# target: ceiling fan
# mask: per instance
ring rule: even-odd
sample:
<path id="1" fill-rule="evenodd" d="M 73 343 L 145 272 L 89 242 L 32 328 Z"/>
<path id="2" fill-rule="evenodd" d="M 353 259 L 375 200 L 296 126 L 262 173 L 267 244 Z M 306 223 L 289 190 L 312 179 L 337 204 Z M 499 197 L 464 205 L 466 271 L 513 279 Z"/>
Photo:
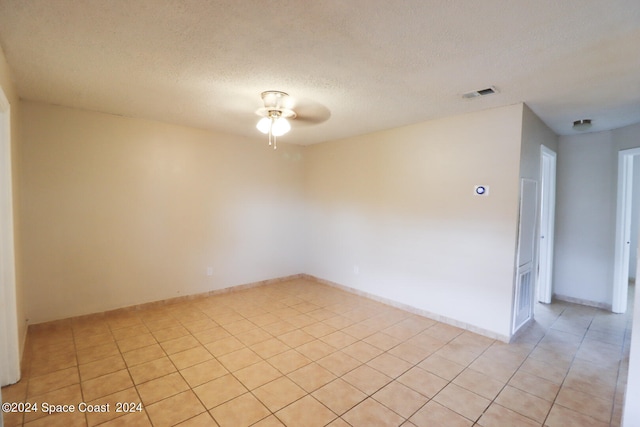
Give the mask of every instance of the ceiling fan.
<path id="1" fill-rule="evenodd" d="M 316 124 L 324 122 L 330 117 L 330 113 L 327 108 L 316 102 L 305 100 L 294 100 L 286 93 L 281 91 L 272 90 L 261 93 L 264 106 L 257 110 L 256 114 L 262 117 L 255 127 L 261 132 L 268 135 L 269 145 L 277 150 L 277 137 L 284 135 L 291 130 L 291 125 L 290 121 L 295 121 L 296 124 Z"/>

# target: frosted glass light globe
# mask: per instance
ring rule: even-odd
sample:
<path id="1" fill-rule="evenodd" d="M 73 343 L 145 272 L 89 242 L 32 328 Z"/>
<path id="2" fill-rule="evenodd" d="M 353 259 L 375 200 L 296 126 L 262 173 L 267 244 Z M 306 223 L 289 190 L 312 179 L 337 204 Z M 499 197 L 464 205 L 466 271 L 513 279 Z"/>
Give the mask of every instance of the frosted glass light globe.
<path id="1" fill-rule="evenodd" d="M 256 127 L 260 132 L 267 135 L 271 126 L 271 118 L 267 117 L 262 117 L 264 118 L 260 119 L 256 126 Z"/>
<path id="2" fill-rule="evenodd" d="M 272 134 L 275 136 L 280 136 L 285 134 L 290 131 L 291 127 L 288 121 L 284 118 L 280 117 L 275 119 L 272 125 Z"/>

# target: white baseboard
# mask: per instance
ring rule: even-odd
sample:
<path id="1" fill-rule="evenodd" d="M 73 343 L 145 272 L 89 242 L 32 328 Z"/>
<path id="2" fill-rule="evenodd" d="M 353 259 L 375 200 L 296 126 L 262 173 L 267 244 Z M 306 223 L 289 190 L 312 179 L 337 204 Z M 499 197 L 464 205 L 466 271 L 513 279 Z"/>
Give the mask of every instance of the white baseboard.
<path id="1" fill-rule="evenodd" d="M 402 303 L 373 294 L 356 289 L 303 273 L 303 277 L 356 295 L 365 297 L 372 300 L 424 317 L 469 331 L 486 337 L 508 343 L 510 342 L 511 337 L 500 334 L 463 322 L 444 316 L 440 315 L 424 310 Z"/>
<path id="2" fill-rule="evenodd" d="M 611 311 L 612 305 L 610 304 L 583 299 L 563 295 L 555 294 L 554 293 L 553 298 L 557 300 L 586 306 L 598 308 L 606 310 Z"/>
<path id="3" fill-rule="evenodd" d="M 82 315 L 56 320 L 42 322 L 28 325 L 29 329 L 36 329 L 51 327 L 71 320 L 99 318 L 109 315 L 113 315 L 168 305 L 186 301 L 190 301 L 215 295 L 230 293 L 256 287 L 262 286 L 298 279 L 305 277 L 302 273 L 288 276 L 243 284 L 214 290 L 207 292 L 182 296 L 123 307 L 106 311 Z"/>
<path id="4" fill-rule="evenodd" d="M 75 319 L 88 319 L 123 313 L 167 305 L 183 301 L 188 301 L 220 294 L 235 292 L 255 287 L 268 285 L 302 278 L 326 285 L 360 296 L 424 317 L 469 331 L 493 339 L 507 343 L 511 341 L 511 337 L 496 333 L 476 326 L 392 300 L 383 297 L 306 274 L 297 274 L 288 276 L 244 284 L 192 295 L 183 296 L 152 302 L 129 306 L 107 311 L 29 325 L 30 330 L 51 327 Z"/>

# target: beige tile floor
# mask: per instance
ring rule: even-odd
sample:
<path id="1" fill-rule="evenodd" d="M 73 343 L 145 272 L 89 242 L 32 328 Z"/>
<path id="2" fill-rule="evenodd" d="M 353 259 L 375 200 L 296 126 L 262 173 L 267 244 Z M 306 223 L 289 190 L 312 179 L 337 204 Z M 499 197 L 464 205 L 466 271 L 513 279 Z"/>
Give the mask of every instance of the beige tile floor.
<path id="1" fill-rule="evenodd" d="M 3 401 L 38 403 L 38 412 L 4 414 L 5 426 L 230 426 L 345 426 L 362 427 L 385 426 L 546 426 L 579 427 L 619 425 L 628 363 L 630 315 L 615 315 L 598 309 L 565 303 L 537 306 L 536 323 L 516 342 L 509 345 L 307 280 L 302 279 L 134 311 L 57 322 L 29 329 L 22 381 L 2 390 Z M 75 405 L 76 413 L 43 414 L 44 405 Z M 109 408 L 109 412 L 78 412 L 80 401 L 97 410 Z"/>

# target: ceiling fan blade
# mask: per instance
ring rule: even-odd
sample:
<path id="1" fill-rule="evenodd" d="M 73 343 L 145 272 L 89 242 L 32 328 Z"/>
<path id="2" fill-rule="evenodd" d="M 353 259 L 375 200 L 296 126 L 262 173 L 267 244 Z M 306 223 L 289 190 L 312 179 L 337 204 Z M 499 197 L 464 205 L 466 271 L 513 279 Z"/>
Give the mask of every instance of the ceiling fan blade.
<path id="1" fill-rule="evenodd" d="M 296 98 L 292 103 L 292 110 L 294 110 L 296 114 L 296 118 L 292 122 L 292 126 L 301 125 L 314 125 L 322 123 L 326 121 L 330 118 L 331 114 L 330 110 L 326 107 L 318 102 L 303 98 Z"/>

